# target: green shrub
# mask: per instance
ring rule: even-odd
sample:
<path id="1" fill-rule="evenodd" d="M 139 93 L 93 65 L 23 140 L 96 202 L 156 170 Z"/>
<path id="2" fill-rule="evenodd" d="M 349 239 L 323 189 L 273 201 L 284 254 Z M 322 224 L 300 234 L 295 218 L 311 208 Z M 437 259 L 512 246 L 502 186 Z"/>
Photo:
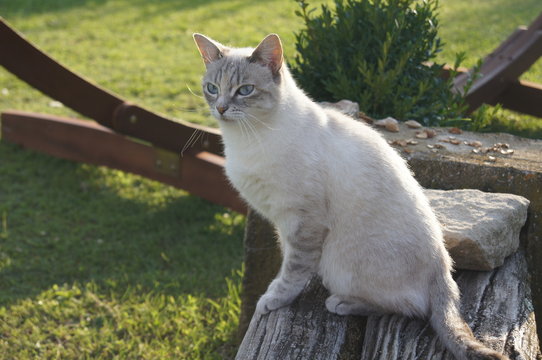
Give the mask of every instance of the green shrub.
<path id="1" fill-rule="evenodd" d="M 295 34 L 297 54 L 291 66 L 294 75 L 304 90 L 317 100 L 331 100 L 350 99 L 358 102 L 362 111 L 376 118 L 392 116 L 402 120 L 415 119 L 426 125 L 436 125 L 446 120 L 460 118 L 463 109 L 461 96 L 451 93 L 451 82 L 440 77 L 443 65 L 435 64 L 428 66 L 423 64 L 433 60 L 443 46 L 437 35 L 438 21 L 436 16 L 437 0 L 416 1 L 412 0 L 336 0 L 334 9 L 322 4 L 320 14 L 314 15 L 315 8 L 309 9 L 308 1 L 300 0 L 300 9 L 295 13 L 305 21 L 305 27 Z"/>

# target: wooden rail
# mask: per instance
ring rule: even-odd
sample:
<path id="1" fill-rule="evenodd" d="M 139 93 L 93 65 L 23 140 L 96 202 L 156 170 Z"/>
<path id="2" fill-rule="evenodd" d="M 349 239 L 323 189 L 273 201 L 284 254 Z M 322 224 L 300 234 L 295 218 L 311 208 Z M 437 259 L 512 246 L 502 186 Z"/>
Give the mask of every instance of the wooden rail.
<path id="1" fill-rule="evenodd" d="M 500 104 L 504 107 L 509 109 L 542 118 L 542 85 L 522 81 L 518 78 L 535 63 L 542 55 L 542 12 L 528 27 L 520 27 L 483 60 L 482 65 L 479 71 L 481 76 L 474 83 L 466 95 L 466 99 L 469 106 L 469 111 L 473 111 L 484 103 L 492 105 Z M 461 93 L 469 80 L 469 72 L 463 72 L 454 79 L 454 91 Z"/>
<path id="2" fill-rule="evenodd" d="M 10 111 L 2 114 L 2 136 L 4 140 L 55 156 L 71 160 L 110 167 L 140 175 L 183 189 L 212 202 L 225 206 L 242 213 L 246 213 L 246 205 L 238 196 L 236 191 L 231 187 L 223 172 L 224 162 L 223 157 L 207 151 L 190 149 L 181 156 L 177 153 L 144 143 L 118 133 L 93 121 L 70 119 L 47 115 Z"/>
<path id="3" fill-rule="evenodd" d="M 223 151 L 219 130 L 167 118 L 131 103 L 76 74 L 60 64 L 38 49 L 11 27 L 0 16 L 0 64 L 25 82 L 77 112 L 93 120 L 97 123 L 17 111 L 2 113 L 2 131 L 4 140 L 14 142 L 52 155 L 89 163 L 108 166 L 146 176 L 185 189 L 216 203 L 244 212 L 247 208 L 233 188 L 229 186 L 223 172 Z M 484 103 L 493 104 L 500 103 L 513 110 L 542 117 L 542 85 L 517 80 L 518 76 L 542 55 L 542 14 L 527 28 L 518 30 L 487 58 L 481 70 L 483 77 L 476 82 L 467 95 L 471 111 Z M 189 142 L 195 131 L 201 131 L 203 141 L 195 143 L 184 157 L 180 156 L 181 149 Z M 466 71 L 455 79 L 455 89 L 460 92 L 469 77 Z M 171 168 L 169 172 L 162 166 L 166 161 Z M 129 155 L 132 151 L 140 156 Z"/>
<path id="4" fill-rule="evenodd" d="M 169 119 L 127 101 L 72 72 L 35 47 L 0 18 L 0 65 L 30 85 L 94 121 L 87 121 L 19 111 L 6 111 L 2 113 L 2 135 L 5 140 L 56 156 L 82 162 L 106 166 L 142 175 L 181 188 L 215 203 L 228 207 L 240 212 L 246 212 L 246 206 L 228 182 L 223 171 L 224 163 L 222 144 L 219 130 Z M 202 133 L 202 142 L 196 142 L 181 157 L 181 151 L 197 130 Z"/>

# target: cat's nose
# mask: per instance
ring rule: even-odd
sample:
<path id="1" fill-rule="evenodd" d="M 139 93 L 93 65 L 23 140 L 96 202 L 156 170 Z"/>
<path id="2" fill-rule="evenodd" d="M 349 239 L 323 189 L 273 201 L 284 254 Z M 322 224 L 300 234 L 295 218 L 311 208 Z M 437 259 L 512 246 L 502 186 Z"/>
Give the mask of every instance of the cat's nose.
<path id="1" fill-rule="evenodd" d="M 226 105 L 220 105 L 216 106 L 217 111 L 222 115 L 223 114 L 227 111 L 229 107 Z"/>

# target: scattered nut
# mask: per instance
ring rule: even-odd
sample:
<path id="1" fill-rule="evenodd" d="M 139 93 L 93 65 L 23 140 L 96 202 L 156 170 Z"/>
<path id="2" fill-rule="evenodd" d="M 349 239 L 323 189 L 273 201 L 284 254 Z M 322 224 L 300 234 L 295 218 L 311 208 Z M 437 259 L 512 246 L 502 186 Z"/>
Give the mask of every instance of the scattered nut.
<path id="1" fill-rule="evenodd" d="M 450 143 L 454 145 L 458 145 L 462 142 L 460 140 L 456 139 L 450 139 Z"/>
<path id="2" fill-rule="evenodd" d="M 415 135 L 416 138 L 421 139 L 426 139 L 428 138 L 428 134 L 424 131 L 420 132 L 417 132 Z"/>
<path id="3" fill-rule="evenodd" d="M 500 152 L 501 154 L 506 155 L 510 155 L 514 153 L 514 150 L 512 149 L 501 149 Z"/>
<path id="4" fill-rule="evenodd" d="M 376 121 L 375 120 L 364 113 L 360 111 L 359 113 L 358 111 L 357 117 L 363 121 L 368 124 L 372 124 Z"/>
<path id="5" fill-rule="evenodd" d="M 431 129 L 425 129 L 424 131 L 427 135 L 428 138 L 432 138 L 436 136 L 436 134 L 437 134 L 435 130 Z"/>
<path id="6" fill-rule="evenodd" d="M 375 121 L 374 125 L 381 127 L 383 127 L 387 130 L 391 132 L 399 132 L 399 128 L 397 120 L 391 117 L 387 117 L 387 118 Z"/>
<path id="7" fill-rule="evenodd" d="M 456 134 L 462 134 L 463 132 L 460 128 L 454 127 L 453 127 L 449 129 L 449 133 Z"/>
<path id="8" fill-rule="evenodd" d="M 471 142 L 467 142 L 467 145 L 478 148 L 482 147 L 482 143 L 479 141 L 473 141 Z"/>
<path id="9" fill-rule="evenodd" d="M 406 142 L 407 140 L 407 144 L 412 145 L 417 145 L 419 142 L 413 139 L 407 139 Z"/>

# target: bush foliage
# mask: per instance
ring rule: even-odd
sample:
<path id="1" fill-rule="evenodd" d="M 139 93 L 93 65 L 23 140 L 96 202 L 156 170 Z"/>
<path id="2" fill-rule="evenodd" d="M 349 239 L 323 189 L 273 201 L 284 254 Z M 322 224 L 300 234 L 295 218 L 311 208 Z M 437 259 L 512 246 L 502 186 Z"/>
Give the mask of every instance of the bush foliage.
<path id="1" fill-rule="evenodd" d="M 440 77 L 443 65 L 435 64 L 428 66 L 423 64 L 433 60 L 442 47 L 442 43 L 437 34 L 438 23 L 436 12 L 438 4 L 436 0 L 417 1 L 410 0 L 335 0 L 334 9 L 322 4 L 320 14 L 314 15 L 316 9 L 311 8 L 307 1 L 301 0 L 296 14 L 304 20 L 305 27 L 295 34 L 297 54 L 291 67 L 294 75 L 304 90 L 317 100 L 331 100 L 350 99 L 358 102 L 362 111 L 376 118 L 391 116 L 404 120 L 415 119 L 426 125 L 436 125 L 445 120 L 460 118 L 462 110 L 461 97 L 451 92 L 451 82 Z"/>

